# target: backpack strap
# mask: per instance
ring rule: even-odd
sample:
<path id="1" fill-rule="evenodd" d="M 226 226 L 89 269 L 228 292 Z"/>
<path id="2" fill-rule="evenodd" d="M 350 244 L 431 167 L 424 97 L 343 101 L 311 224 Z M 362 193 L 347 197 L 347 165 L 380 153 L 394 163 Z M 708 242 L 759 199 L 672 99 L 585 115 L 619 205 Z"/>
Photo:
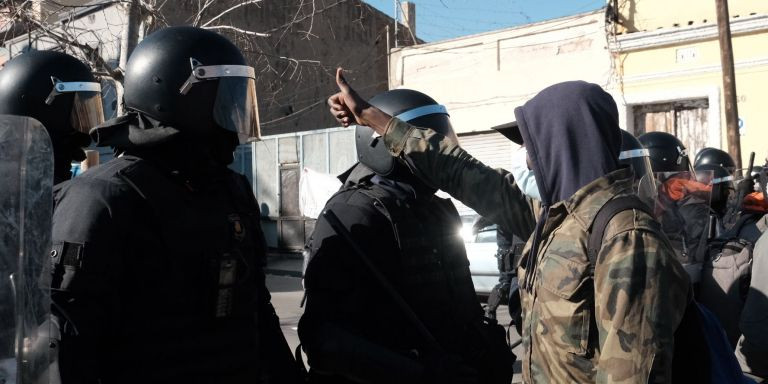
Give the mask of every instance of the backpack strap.
<path id="1" fill-rule="evenodd" d="M 613 217 L 621 212 L 632 209 L 636 209 L 647 213 L 652 216 L 650 208 L 635 195 L 627 195 L 611 199 L 600 208 L 588 232 L 588 246 L 587 253 L 590 265 L 590 274 L 594 275 L 594 270 L 605 233 L 605 229 Z"/>

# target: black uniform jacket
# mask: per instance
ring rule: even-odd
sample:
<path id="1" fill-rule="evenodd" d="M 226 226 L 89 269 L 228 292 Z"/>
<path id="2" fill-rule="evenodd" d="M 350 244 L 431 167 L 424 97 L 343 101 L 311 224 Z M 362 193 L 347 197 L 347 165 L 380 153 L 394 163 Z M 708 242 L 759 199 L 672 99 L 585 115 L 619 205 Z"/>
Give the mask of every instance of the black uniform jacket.
<path id="1" fill-rule="evenodd" d="M 296 369 L 282 334 L 265 285 L 265 244 L 259 222 L 258 206 L 246 179 L 222 166 L 205 166 L 185 174 L 173 170 L 163 163 L 126 155 L 99 166 L 58 187 L 55 192 L 51 281 L 54 313 L 61 323 L 63 333 L 59 358 L 64 383 L 227 383 L 294 382 Z"/>
<path id="2" fill-rule="evenodd" d="M 379 271 L 385 276 L 446 351 L 461 357 L 465 364 L 471 364 L 472 354 L 484 348 L 475 344 L 480 338 L 475 327 L 483 320 L 482 310 L 474 291 L 463 244 L 459 235 L 460 221 L 455 209 L 449 200 L 439 198 L 430 192 L 421 194 L 409 185 L 378 178 L 363 166 L 358 166 L 340 192 L 328 201 L 326 208 L 334 211 Z M 299 326 L 299 334 L 316 382 L 341 383 L 422 383 L 426 373 L 425 360 L 430 358 L 424 339 L 351 248 L 334 230 L 322 216 L 318 221 L 309 244 L 310 256 L 305 278 L 307 305 Z"/>

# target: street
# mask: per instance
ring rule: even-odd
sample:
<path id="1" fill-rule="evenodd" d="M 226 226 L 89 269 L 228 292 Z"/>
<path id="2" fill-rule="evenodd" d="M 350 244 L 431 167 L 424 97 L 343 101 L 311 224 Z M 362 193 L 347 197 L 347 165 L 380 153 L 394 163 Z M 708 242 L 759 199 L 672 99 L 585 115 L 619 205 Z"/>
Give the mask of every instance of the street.
<path id="1" fill-rule="evenodd" d="M 272 302 L 280 319 L 281 327 L 291 349 L 294 350 L 299 345 L 299 341 L 297 331 L 298 322 L 304 310 L 300 306 L 303 295 L 303 291 L 300 278 L 294 277 L 275 275 L 267 275 L 267 284 L 272 296 Z M 498 319 L 501 324 L 509 324 L 510 319 L 506 306 L 500 306 L 497 313 Z M 517 383 L 521 382 L 521 365 L 519 359 L 515 364 L 515 375 L 513 379 L 513 383 Z M 513 350 L 516 356 L 521 357 L 523 352 L 522 347 L 519 345 Z M 516 332 L 512 329 L 511 333 L 512 343 L 516 342 L 519 338 Z"/>

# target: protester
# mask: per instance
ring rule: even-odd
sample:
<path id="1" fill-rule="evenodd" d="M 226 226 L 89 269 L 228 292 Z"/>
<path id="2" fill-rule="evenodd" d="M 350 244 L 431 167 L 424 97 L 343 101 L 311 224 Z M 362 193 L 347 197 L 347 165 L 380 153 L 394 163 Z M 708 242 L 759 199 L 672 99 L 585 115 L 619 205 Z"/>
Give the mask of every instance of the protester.
<path id="1" fill-rule="evenodd" d="M 683 315 L 690 294 L 688 278 L 653 217 L 639 209 L 629 209 L 616 214 L 608 225 L 592 271 L 586 247 L 589 231 L 598 210 L 616 197 L 632 196 L 632 170 L 617 166 L 621 143 L 616 103 L 599 86 L 583 82 L 567 82 L 548 87 L 516 111 L 517 125 L 509 127 L 508 135 L 525 144 L 532 180 L 514 180 L 506 171 L 490 169 L 474 159 L 450 139 L 429 129 L 414 127 L 375 108 L 360 97 L 347 83 L 338 69 L 337 83 L 341 91 L 328 99 L 331 112 L 343 125 L 358 124 L 367 125 L 383 136 L 391 153 L 412 165 L 426 184 L 446 191 L 500 226 L 510 229 L 514 213 L 527 206 L 520 190 L 541 199 L 542 212 L 533 235 L 526 246 L 519 270 L 523 308 L 523 381 L 530 382 L 670 382 L 674 333 Z"/>

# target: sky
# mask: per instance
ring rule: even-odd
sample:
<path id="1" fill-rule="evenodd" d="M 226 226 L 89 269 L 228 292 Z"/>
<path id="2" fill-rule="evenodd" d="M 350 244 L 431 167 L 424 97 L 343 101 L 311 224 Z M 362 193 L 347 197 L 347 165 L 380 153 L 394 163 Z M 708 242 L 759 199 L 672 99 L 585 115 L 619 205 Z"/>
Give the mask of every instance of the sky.
<path id="1" fill-rule="evenodd" d="M 584 12 L 600 8 L 605 4 L 605 0 L 411 0 L 416 6 L 416 33 L 418 37 L 428 42 L 438 41 L 530 23 Z M 395 0 L 364 0 L 364 1 L 390 16 L 394 16 Z"/>

